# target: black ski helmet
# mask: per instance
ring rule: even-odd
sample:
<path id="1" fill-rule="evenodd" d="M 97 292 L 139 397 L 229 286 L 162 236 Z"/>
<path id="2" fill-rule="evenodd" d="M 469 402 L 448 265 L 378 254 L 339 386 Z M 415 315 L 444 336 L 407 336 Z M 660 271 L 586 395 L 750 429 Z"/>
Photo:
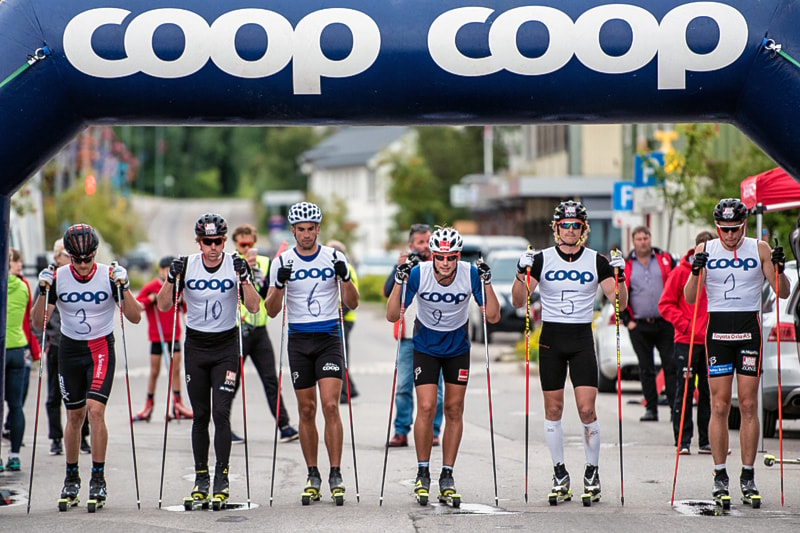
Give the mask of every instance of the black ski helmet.
<path id="1" fill-rule="evenodd" d="M 68 227 L 63 236 L 63 241 L 65 249 L 71 256 L 84 258 L 89 256 L 97 250 L 99 244 L 99 240 L 97 234 L 93 228 L 87 224 L 76 224 Z"/>
<path id="2" fill-rule="evenodd" d="M 588 217 L 586 209 L 580 202 L 573 201 L 568 201 L 562 202 L 554 209 L 553 219 L 554 223 L 564 219 L 577 219 L 585 223 Z"/>
<path id="3" fill-rule="evenodd" d="M 728 222 L 735 222 L 744 221 L 747 216 L 747 207 L 737 198 L 727 198 L 719 201 L 714 210 L 714 220 L 717 222 L 723 221 Z"/>
<path id="4" fill-rule="evenodd" d="M 206 213 L 197 220 L 195 227 L 196 236 L 222 236 L 227 234 L 227 224 L 223 217 L 217 214 L 211 213 Z"/>

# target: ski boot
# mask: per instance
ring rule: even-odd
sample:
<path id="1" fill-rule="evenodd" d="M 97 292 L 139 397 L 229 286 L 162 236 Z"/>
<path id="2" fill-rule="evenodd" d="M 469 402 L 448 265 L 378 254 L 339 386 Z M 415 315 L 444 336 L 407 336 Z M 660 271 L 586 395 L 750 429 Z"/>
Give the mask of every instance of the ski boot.
<path id="1" fill-rule="evenodd" d="M 584 507 L 590 507 L 592 503 L 600 500 L 601 494 L 601 488 L 598 467 L 595 465 L 587 465 L 585 470 L 584 479 L 584 492 L 581 497 L 582 501 Z"/>
<path id="2" fill-rule="evenodd" d="M 145 404 L 144 408 L 133 417 L 133 421 L 144 421 L 149 422 L 151 418 L 154 406 L 153 398 L 148 397 Z"/>
<path id="3" fill-rule="evenodd" d="M 759 509 L 761 505 L 761 497 L 754 481 L 754 470 L 742 470 L 740 478 L 740 486 L 742 494 L 741 498 L 743 503 L 751 505 L 753 509 Z"/>
<path id="4" fill-rule="evenodd" d="M 321 476 L 317 467 L 309 467 L 309 472 L 305 488 L 301 496 L 302 505 L 306 506 L 310 504 L 311 501 L 320 501 L 321 485 Z"/>
<path id="5" fill-rule="evenodd" d="M 439 482 L 439 487 L 438 498 L 439 502 L 449 504 L 454 508 L 459 508 L 461 503 L 461 495 L 457 493 L 454 481 L 452 474 L 452 470 L 447 469 L 443 469 L 440 475 Z"/>
<path id="6" fill-rule="evenodd" d="M 216 465 L 213 487 L 212 510 L 217 511 L 226 508 L 229 497 L 228 465 Z"/>
<path id="7" fill-rule="evenodd" d="M 182 403 L 181 395 L 173 392 L 173 415 L 175 419 L 193 419 L 193 414 L 192 410 Z"/>
<path id="8" fill-rule="evenodd" d="M 87 509 L 89 513 L 94 513 L 96 509 L 104 507 L 107 495 L 106 488 L 106 481 L 105 481 L 102 469 L 97 470 L 93 468 L 90 480 L 89 494 L 89 498 L 87 501 Z"/>
<path id="9" fill-rule="evenodd" d="M 331 492 L 331 496 L 337 506 L 342 506 L 344 502 L 345 487 L 343 481 L 340 469 L 340 467 L 331 467 L 329 478 L 329 484 Z"/>
<path id="10" fill-rule="evenodd" d="M 64 483 L 58 503 L 58 508 L 60 512 L 65 512 L 70 508 L 76 506 L 79 502 L 79 493 L 81 482 L 77 466 L 73 469 L 68 468 Z"/>
<path id="11" fill-rule="evenodd" d="M 559 463 L 554 466 L 553 487 L 551 491 L 548 495 L 548 500 L 551 506 L 555 506 L 559 503 L 566 501 L 571 501 L 572 497 L 572 492 L 570 486 L 570 477 L 563 463 Z"/>
<path id="12" fill-rule="evenodd" d="M 712 496 L 714 500 L 716 508 L 716 515 L 721 514 L 730 510 L 731 504 L 731 500 L 729 494 L 729 479 L 726 471 L 724 468 L 723 470 L 715 471 L 712 492 Z"/>
<path id="13" fill-rule="evenodd" d="M 429 467 L 419 467 L 415 482 L 414 491 L 417 501 L 421 506 L 426 506 L 428 502 L 431 481 Z"/>
<path id="14" fill-rule="evenodd" d="M 195 470 L 195 483 L 190 496 L 183 499 L 184 510 L 191 511 L 199 508 L 208 509 L 210 501 L 209 497 L 210 485 L 210 477 L 207 468 Z"/>

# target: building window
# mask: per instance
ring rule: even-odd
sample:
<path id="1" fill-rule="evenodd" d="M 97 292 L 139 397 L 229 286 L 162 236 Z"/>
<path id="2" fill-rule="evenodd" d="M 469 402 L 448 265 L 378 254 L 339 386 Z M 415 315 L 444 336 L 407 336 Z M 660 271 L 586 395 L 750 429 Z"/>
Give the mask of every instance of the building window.
<path id="1" fill-rule="evenodd" d="M 537 143 L 537 157 L 542 157 L 552 155 L 558 153 L 567 151 L 568 143 L 568 125 L 542 125 L 537 127 L 537 133 L 536 137 Z"/>

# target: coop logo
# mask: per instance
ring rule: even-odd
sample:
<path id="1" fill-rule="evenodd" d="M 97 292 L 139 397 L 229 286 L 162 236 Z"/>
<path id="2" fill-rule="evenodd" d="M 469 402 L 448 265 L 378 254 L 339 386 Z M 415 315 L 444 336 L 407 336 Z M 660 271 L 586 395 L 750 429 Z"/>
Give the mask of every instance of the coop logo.
<path id="1" fill-rule="evenodd" d="M 375 61 L 380 50 L 381 38 L 377 24 L 366 14 L 352 9 L 332 8 L 315 11 L 302 18 L 293 29 L 288 20 L 276 12 L 263 9 L 239 9 L 223 14 L 210 24 L 200 15 L 185 9 L 163 8 L 146 11 L 132 18 L 125 29 L 123 47 L 125 57 L 114 59 L 99 56 L 92 46 L 93 35 L 101 26 L 121 25 L 131 12 L 120 8 L 96 8 L 76 15 L 65 27 L 63 39 L 64 52 L 69 62 L 82 73 L 99 78 L 118 78 L 141 73 L 158 78 L 180 78 L 192 75 L 205 66 L 209 59 L 222 71 L 232 76 L 251 79 L 268 77 L 279 72 L 292 62 L 294 94 L 321 94 L 321 78 L 350 78 L 368 69 Z M 352 35 L 352 48 L 344 59 L 335 60 L 327 57 L 321 47 L 321 33 L 332 24 L 346 25 Z M 245 25 L 259 25 L 267 35 L 268 44 L 260 57 L 254 61 L 242 58 L 235 44 L 238 31 Z M 158 56 L 154 48 L 158 43 L 157 30 L 166 25 L 177 26 L 184 35 L 183 51 L 177 59 L 165 60 Z"/>
<path id="2" fill-rule="evenodd" d="M 426 301 L 434 303 L 440 303 L 438 302 L 447 303 L 458 304 L 468 298 L 470 294 L 464 293 L 449 293 L 427 292 L 423 292 L 419 294 L 420 298 Z"/>
<path id="3" fill-rule="evenodd" d="M 335 273 L 333 269 L 329 267 L 321 268 L 300 269 L 293 271 L 291 281 L 295 281 L 309 279 L 320 279 L 325 281 L 334 277 Z"/>
<path id="4" fill-rule="evenodd" d="M 743 269 L 745 272 L 752 268 L 758 268 L 758 261 L 754 258 L 747 258 L 743 259 L 741 258 L 729 259 L 723 258 L 721 259 L 709 259 L 707 262 L 707 269 L 725 269 L 729 268 L 738 269 Z"/>
<path id="5" fill-rule="evenodd" d="M 583 272 L 575 270 L 552 270 L 546 272 L 544 278 L 549 281 L 579 281 L 581 285 L 591 282 L 596 278 L 591 272 L 585 271 Z"/>
<path id="6" fill-rule="evenodd" d="M 109 293 L 103 291 L 95 292 L 86 291 L 84 292 L 69 292 L 60 294 L 58 298 L 62 303 L 81 303 L 79 302 L 99 304 L 109 299 Z"/>
<path id="7" fill-rule="evenodd" d="M 638 6 L 618 3 L 598 6 L 584 12 L 574 21 L 565 13 L 556 8 L 544 6 L 521 6 L 501 13 L 488 22 L 496 10 L 486 7 L 462 7 L 445 12 L 434 21 L 428 33 L 428 47 L 433 59 L 439 67 L 452 74 L 471 77 L 488 75 L 504 70 L 524 76 L 544 75 L 560 70 L 574 57 L 588 69 L 605 74 L 620 74 L 638 71 L 658 56 L 657 89 L 685 89 L 686 71 L 702 72 L 718 70 L 729 65 L 741 56 L 748 38 L 747 22 L 741 13 L 733 7 L 717 2 L 693 2 L 676 7 L 665 14 L 660 22 L 647 10 Z M 700 17 L 710 18 L 716 23 L 719 33 L 715 48 L 708 53 L 696 53 L 689 45 L 687 38 L 691 22 Z M 456 37 L 460 30 L 470 24 L 490 24 L 488 35 L 489 54 L 480 58 L 466 54 L 460 49 Z M 613 20 L 626 22 L 632 34 L 631 44 L 626 52 L 611 56 L 604 50 L 601 30 L 605 23 Z M 521 42 L 520 28 L 528 22 L 537 22 L 545 26 L 548 37 L 546 42 Z M 520 44 L 526 44 L 525 48 L 546 45 L 545 52 L 537 57 L 527 57 L 520 49 Z"/>
<path id="8" fill-rule="evenodd" d="M 219 291 L 222 293 L 234 288 L 234 284 L 233 280 L 227 279 L 220 280 L 218 279 L 212 279 L 208 280 L 204 279 L 191 279 L 186 281 L 186 287 L 191 290 L 204 290 Z"/>

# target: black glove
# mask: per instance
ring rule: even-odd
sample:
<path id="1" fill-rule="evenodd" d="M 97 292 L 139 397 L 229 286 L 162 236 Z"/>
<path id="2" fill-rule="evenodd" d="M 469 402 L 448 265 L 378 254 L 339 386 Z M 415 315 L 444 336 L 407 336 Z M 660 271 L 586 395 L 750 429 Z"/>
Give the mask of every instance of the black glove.
<path id="1" fill-rule="evenodd" d="M 691 271 L 692 275 L 699 276 L 701 270 L 705 268 L 709 256 L 710 255 L 706 252 L 695 253 Z"/>
<path id="2" fill-rule="evenodd" d="M 167 281 L 174 284 L 178 276 L 182 276 L 184 273 L 185 266 L 183 258 L 175 258 L 170 265 L 169 271 L 167 277 Z"/>
<path id="3" fill-rule="evenodd" d="M 784 272 L 786 258 L 782 246 L 777 246 L 772 250 L 771 257 L 771 261 L 775 266 L 779 275 Z"/>
<path id="4" fill-rule="evenodd" d="M 420 263 L 423 259 L 423 257 L 421 253 L 417 251 L 412 251 L 408 254 L 407 259 L 407 261 L 411 263 L 412 267 L 415 266 Z"/>
<path id="5" fill-rule="evenodd" d="M 283 289 L 286 283 L 290 280 L 292 272 L 292 264 L 287 264 L 289 265 L 278 268 L 277 277 L 275 287 L 279 289 Z"/>
<path id="6" fill-rule="evenodd" d="M 343 281 L 346 282 L 350 280 L 350 275 L 349 270 L 347 265 L 344 261 L 340 260 L 334 260 L 333 265 L 335 274 Z"/>
<path id="7" fill-rule="evenodd" d="M 492 275 L 491 274 L 491 269 L 488 264 L 483 262 L 479 262 L 477 266 L 478 273 L 484 282 L 484 284 L 490 284 Z"/>
<path id="8" fill-rule="evenodd" d="M 411 270 L 413 268 L 411 262 L 406 262 L 397 266 L 395 277 L 395 283 L 399 284 L 403 284 L 408 278 Z"/>
<path id="9" fill-rule="evenodd" d="M 236 254 L 233 259 L 234 270 L 236 271 L 239 276 L 240 281 L 243 282 L 248 281 L 250 273 L 249 266 L 245 259 Z"/>

